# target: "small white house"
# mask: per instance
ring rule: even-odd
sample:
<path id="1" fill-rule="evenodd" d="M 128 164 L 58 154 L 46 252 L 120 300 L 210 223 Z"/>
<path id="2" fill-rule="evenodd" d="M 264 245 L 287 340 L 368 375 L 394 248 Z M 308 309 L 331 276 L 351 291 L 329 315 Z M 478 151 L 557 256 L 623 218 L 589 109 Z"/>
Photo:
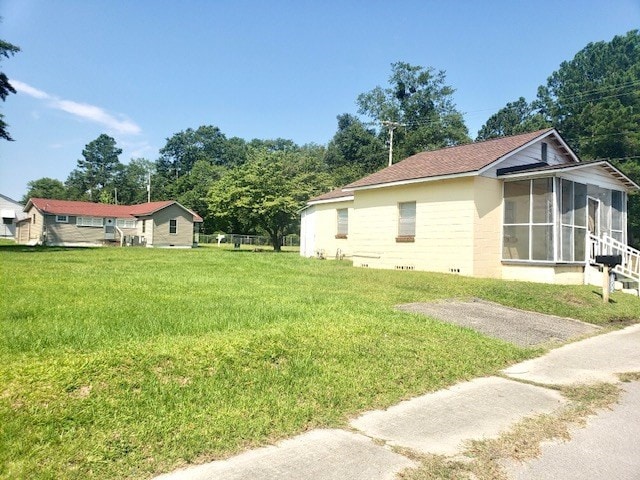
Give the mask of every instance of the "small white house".
<path id="1" fill-rule="evenodd" d="M 301 255 L 331 258 L 345 256 L 358 267 L 445 272 L 472 276 L 556 283 L 581 283 L 595 279 L 594 258 L 597 253 L 614 253 L 623 255 L 623 264 L 616 271 L 640 282 L 640 254 L 627 245 L 627 195 L 640 187 L 607 161 L 582 162 L 554 128 L 539 131 L 420 153 L 338 189 L 310 200 L 301 214 Z"/>
<path id="2" fill-rule="evenodd" d="M 0 228 L 0 238 L 15 239 L 16 233 L 16 226 L 17 222 L 27 217 L 23 211 L 24 205 L 4 195 L 0 194 L 0 217 L 2 217 L 2 225 Z"/>

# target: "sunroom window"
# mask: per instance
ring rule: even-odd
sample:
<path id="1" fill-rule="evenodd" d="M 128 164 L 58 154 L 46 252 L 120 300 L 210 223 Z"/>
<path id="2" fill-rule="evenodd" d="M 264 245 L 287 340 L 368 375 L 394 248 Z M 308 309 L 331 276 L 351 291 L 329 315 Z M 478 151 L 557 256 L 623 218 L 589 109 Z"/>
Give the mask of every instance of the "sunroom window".
<path id="1" fill-rule="evenodd" d="M 546 261 L 554 261 L 554 245 L 553 230 L 554 216 L 553 187 L 554 183 L 552 178 L 536 179 L 510 182 L 504 183 L 503 258 L 507 260 Z"/>
<path id="2" fill-rule="evenodd" d="M 562 261 L 569 262 L 577 261 L 584 262 L 585 254 L 586 218 L 587 192 L 587 186 L 582 184 L 563 179 L 561 182 L 561 232 L 560 230 L 561 240 L 560 257 Z"/>
<path id="3" fill-rule="evenodd" d="M 611 234 L 614 239 L 620 242 L 625 242 L 624 229 L 624 192 L 614 190 L 611 193 Z"/>

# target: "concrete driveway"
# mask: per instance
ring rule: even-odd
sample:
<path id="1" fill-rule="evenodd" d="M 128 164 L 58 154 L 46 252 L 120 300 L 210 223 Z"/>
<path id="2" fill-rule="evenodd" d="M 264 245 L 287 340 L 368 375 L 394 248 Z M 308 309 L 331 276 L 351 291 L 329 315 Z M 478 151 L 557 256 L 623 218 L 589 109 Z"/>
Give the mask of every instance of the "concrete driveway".
<path id="1" fill-rule="evenodd" d="M 600 327 L 573 319 L 525 311 L 507 307 L 494 303 L 477 299 L 467 301 L 454 300 L 428 303 L 414 303 L 398 305 L 396 309 L 407 312 L 423 314 L 448 323 L 470 328 L 491 337 L 495 337 L 520 346 L 527 347 L 568 341 L 591 335 L 601 330 Z"/>

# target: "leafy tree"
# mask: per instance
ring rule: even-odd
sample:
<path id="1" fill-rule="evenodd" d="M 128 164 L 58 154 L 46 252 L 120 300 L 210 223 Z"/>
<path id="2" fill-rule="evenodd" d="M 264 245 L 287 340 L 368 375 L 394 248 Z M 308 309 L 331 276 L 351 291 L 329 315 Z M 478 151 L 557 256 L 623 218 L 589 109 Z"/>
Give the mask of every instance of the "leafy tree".
<path id="1" fill-rule="evenodd" d="M 125 204 L 137 204 L 147 202 L 147 192 L 148 176 L 153 172 L 154 166 L 153 162 L 144 158 L 131 159 L 127 165 L 120 164 L 116 173 L 113 184 L 115 189 L 117 189 L 118 203 Z"/>
<path id="2" fill-rule="evenodd" d="M 80 169 L 77 168 L 71 171 L 65 182 L 65 186 L 67 193 L 67 199 L 74 200 L 87 201 L 91 200 L 89 193 L 90 188 L 87 182 L 86 176 L 84 174 Z"/>
<path id="3" fill-rule="evenodd" d="M 5 102 L 7 97 L 10 93 L 16 94 L 16 91 L 10 83 L 6 74 L 0 71 L 0 98 Z M 21 50 L 20 48 L 10 43 L 0 39 L 0 62 L 4 56 L 4 58 L 8 58 Z M 7 126 L 8 126 L 4 120 L 4 115 L 0 113 L 0 138 L 3 138 L 8 141 L 12 141 L 12 138 L 7 130 Z"/>
<path id="4" fill-rule="evenodd" d="M 270 152 L 281 151 L 296 151 L 300 148 L 293 140 L 280 138 L 274 139 L 260 139 L 254 138 L 249 143 L 249 147 L 255 149 L 264 149 Z"/>
<path id="5" fill-rule="evenodd" d="M 401 158 L 421 151 L 469 142 L 468 130 L 464 123 L 463 115 L 455 108 L 453 101 L 454 89 L 445 84 L 445 71 L 436 71 L 431 67 L 425 68 L 402 62 L 392 63 L 392 73 L 389 79 L 389 87 L 385 88 L 378 86 L 371 91 L 358 96 L 357 101 L 359 113 L 368 117 L 378 123 L 385 121 L 399 122 L 405 126 L 395 131 L 394 144 L 394 154 Z M 379 133 L 383 136 L 387 133 L 383 130 Z"/>
<path id="6" fill-rule="evenodd" d="M 213 232 L 219 225 L 216 221 L 216 217 L 208 214 L 208 210 L 207 195 L 211 187 L 223 174 L 227 170 L 222 166 L 212 165 L 204 159 L 201 159 L 196 161 L 188 175 L 181 176 L 177 181 L 177 189 L 182 193 L 177 196 L 177 201 L 186 207 L 196 212 L 202 216 L 204 221 L 202 233 Z"/>
<path id="7" fill-rule="evenodd" d="M 275 251 L 280 251 L 283 238 L 289 232 L 297 231 L 297 212 L 307 199 L 327 188 L 328 178 L 316 172 L 307 171 L 308 158 L 299 151 L 271 151 L 263 149 L 251 149 L 247 163 L 228 171 L 212 186 L 207 197 L 210 214 L 229 225 L 241 226 L 246 231 L 253 229 L 267 233 L 271 239 Z"/>
<path id="8" fill-rule="evenodd" d="M 498 137 L 507 136 L 543 129 L 551 126 L 539 111 L 535 104 L 529 104 L 524 97 L 520 97 L 517 101 L 509 103 L 503 108 L 489 118 L 478 133 L 477 140 L 485 140 Z"/>
<path id="9" fill-rule="evenodd" d="M 190 172 L 197 160 L 205 160 L 212 165 L 228 165 L 229 161 L 226 157 L 226 137 L 217 126 L 201 126 L 194 130 L 190 128 L 175 134 L 167 140 L 166 144 L 160 151 L 161 156 L 157 163 L 158 173 L 169 178 L 177 178 Z"/>
<path id="10" fill-rule="evenodd" d="M 363 176 L 378 170 L 386 165 L 387 153 L 383 142 L 375 135 L 375 130 L 366 128 L 364 124 L 356 117 L 350 114 L 342 114 L 337 117 L 338 123 L 338 130 L 328 145 L 324 159 L 325 164 L 336 186 L 347 184 Z"/>
<path id="11" fill-rule="evenodd" d="M 217 172 L 221 169 L 231 168 L 245 162 L 247 154 L 247 144 L 243 139 L 236 137 L 228 138 L 215 126 L 201 126 L 194 130 L 190 128 L 173 135 L 160 151 L 160 157 L 156 162 L 156 173 L 153 178 L 153 184 L 152 197 L 157 198 L 189 198 L 193 200 L 217 178 L 219 173 L 212 177 L 204 176 L 206 172 Z M 193 186 L 200 183 L 204 184 L 199 194 L 189 193 Z M 201 164 L 197 172 L 192 172 L 196 164 Z M 216 168 L 209 169 L 204 167 L 204 163 Z M 209 223 L 205 217 L 205 227 Z M 195 204 L 190 207 L 197 210 Z"/>
<path id="12" fill-rule="evenodd" d="M 63 199 L 67 199 L 67 193 L 65 185 L 59 180 L 47 177 L 44 177 L 39 179 L 27 182 L 27 192 L 23 198 L 22 203 L 26 204 L 29 198 Z"/>

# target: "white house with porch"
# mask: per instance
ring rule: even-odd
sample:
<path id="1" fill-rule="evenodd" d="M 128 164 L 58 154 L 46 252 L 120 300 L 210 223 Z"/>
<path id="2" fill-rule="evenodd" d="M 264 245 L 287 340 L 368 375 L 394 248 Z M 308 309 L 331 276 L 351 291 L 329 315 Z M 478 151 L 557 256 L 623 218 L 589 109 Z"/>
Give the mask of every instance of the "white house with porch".
<path id="1" fill-rule="evenodd" d="M 640 253 L 627 245 L 627 205 L 629 193 L 639 190 L 639 186 L 607 161 L 582 162 L 554 128 L 529 133 L 420 153 L 338 189 L 310 200 L 302 211 L 301 230 L 301 256 L 349 257 L 357 267 L 446 272 L 464 275 L 550 283 L 599 283 L 601 279 L 594 255 L 604 253 L 623 255 L 623 262 L 615 270 L 621 281 L 627 281 L 637 288 L 640 278 Z"/>

